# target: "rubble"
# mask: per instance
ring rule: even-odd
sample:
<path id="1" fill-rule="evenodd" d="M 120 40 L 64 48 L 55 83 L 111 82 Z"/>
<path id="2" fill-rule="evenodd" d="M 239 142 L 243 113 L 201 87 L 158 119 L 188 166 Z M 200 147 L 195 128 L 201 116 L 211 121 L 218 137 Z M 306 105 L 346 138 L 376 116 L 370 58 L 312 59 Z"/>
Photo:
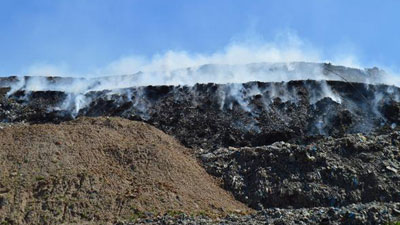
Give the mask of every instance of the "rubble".
<path id="1" fill-rule="evenodd" d="M 256 147 L 243 147 L 238 149 L 220 148 L 198 154 L 207 171 L 211 174 L 223 180 L 225 189 L 230 190 L 236 198 L 254 208 L 295 208 L 326 207 L 341 207 L 357 203 L 366 203 L 375 201 L 382 202 L 400 202 L 400 175 L 398 171 L 400 167 L 400 132 L 393 132 L 385 135 L 370 135 L 366 136 L 359 134 L 346 135 L 340 138 L 327 137 L 316 142 L 305 145 L 300 145 L 283 142 L 277 142 L 271 145 Z"/>
<path id="2" fill-rule="evenodd" d="M 211 224 L 215 225 L 230 224 L 245 225 L 268 224 L 278 225 L 282 224 L 289 225 L 301 224 L 306 225 L 325 225 L 323 224 L 336 225 L 342 224 L 359 225 L 390 224 L 397 222 L 400 214 L 399 207 L 399 203 L 384 203 L 373 202 L 364 204 L 353 204 L 346 207 L 334 208 L 336 207 L 321 207 L 294 209 L 289 209 L 269 208 L 254 214 L 244 216 L 236 215 L 232 215 L 222 218 L 215 219 L 202 216 L 193 216 L 182 214 L 175 216 L 166 215 L 150 218 L 140 218 L 133 223 L 125 222 L 121 222 L 118 224 L 162 224 L 169 225 L 176 224 L 199 225 L 206 225 Z"/>

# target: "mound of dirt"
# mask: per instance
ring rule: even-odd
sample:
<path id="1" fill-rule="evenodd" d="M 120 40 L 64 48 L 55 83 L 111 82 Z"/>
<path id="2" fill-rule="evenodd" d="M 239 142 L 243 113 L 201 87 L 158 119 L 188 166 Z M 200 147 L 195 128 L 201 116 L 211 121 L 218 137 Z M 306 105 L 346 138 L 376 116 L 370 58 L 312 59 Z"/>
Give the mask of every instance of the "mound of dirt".
<path id="1" fill-rule="evenodd" d="M 0 128 L 0 221 L 10 224 L 18 224 L 93 223 L 100 223 L 135 220 L 147 213 L 158 214 L 183 212 L 189 214 L 223 215 L 234 212 L 249 212 L 248 208 L 235 200 L 232 196 L 219 187 L 218 182 L 206 173 L 185 147 L 181 146 L 174 138 L 151 126 L 141 122 L 135 122 L 119 118 L 81 118 L 75 121 L 62 123 L 58 125 L 52 124 L 33 125 L 17 124 Z"/>

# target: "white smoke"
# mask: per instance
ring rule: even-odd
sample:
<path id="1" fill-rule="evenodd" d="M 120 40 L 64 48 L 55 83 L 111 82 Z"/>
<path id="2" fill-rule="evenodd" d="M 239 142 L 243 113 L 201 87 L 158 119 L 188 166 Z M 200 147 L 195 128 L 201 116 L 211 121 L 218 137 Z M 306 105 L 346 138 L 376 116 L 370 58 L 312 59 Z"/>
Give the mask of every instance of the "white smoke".
<path id="1" fill-rule="evenodd" d="M 94 69 L 87 74 L 72 69 L 65 63 L 54 65 L 44 63 L 32 65 L 26 70 L 24 75 L 35 76 L 28 80 L 20 79 L 18 85 L 13 87 L 10 93 L 21 88 L 28 91 L 51 90 L 75 93 L 84 93 L 90 91 L 119 89 L 136 86 L 157 85 L 193 85 L 197 83 L 242 83 L 250 81 L 277 82 L 283 81 L 311 79 L 316 80 L 342 80 L 336 74 L 324 74 L 320 64 L 301 64 L 293 62 L 330 62 L 340 65 L 356 67 L 361 67 L 358 59 L 354 55 L 339 53 L 332 57 L 326 56 L 322 50 L 304 41 L 295 34 L 290 32 L 278 34 L 273 41 L 265 41 L 254 38 L 242 41 L 232 42 L 225 47 L 212 53 L 197 53 L 171 50 L 148 57 L 133 55 L 119 58 L 107 65 Z M 377 81 L 390 84 L 400 84 L 400 77 L 388 75 Z M 57 82 L 53 82 L 43 78 L 48 76 L 81 77 L 77 79 L 70 79 Z M 375 79 L 369 82 L 376 82 Z"/>
<path id="2" fill-rule="evenodd" d="M 20 89 L 28 91 L 61 91 L 71 93 L 86 93 L 91 91 L 110 90 L 141 86 L 154 85 L 187 85 L 191 86 L 197 83 L 218 83 L 222 84 L 229 83 L 243 83 L 251 81 L 272 82 L 277 82 L 295 80 L 305 80 L 309 79 L 316 80 L 343 80 L 341 76 L 330 72 L 324 71 L 323 64 L 312 63 L 288 62 L 286 63 L 262 63 L 240 64 L 208 64 L 180 69 L 159 71 L 147 71 L 131 74 L 100 77 L 72 78 L 50 78 L 43 76 L 25 77 L 21 77 L 11 85 L 11 94 Z M 368 81 L 361 70 L 355 70 L 353 71 L 348 71 L 349 74 L 356 71 L 355 77 L 346 79 L 352 81 L 366 82 L 368 83 L 377 81 L 373 80 Z"/>
<path id="3" fill-rule="evenodd" d="M 319 86 L 316 88 L 308 87 L 309 92 L 310 96 L 309 95 L 310 103 L 313 105 L 319 101 L 325 98 L 329 98 L 333 101 L 339 104 L 342 102 L 341 97 L 338 93 L 334 93 L 325 80 L 324 80 L 320 82 L 320 86 Z"/>
<path id="4" fill-rule="evenodd" d="M 276 88 L 273 84 L 269 90 L 254 90 L 250 93 L 245 93 L 241 83 L 252 81 L 271 82 L 277 82 L 295 80 L 344 80 L 341 76 L 333 72 L 326 71 L 322 62 L 333 62 L 344 66 L 361 67 L 359 60 L 352 54 L 339 54 L 333 57 L 325 57 L 323 51 L 303 41 L 295 35 L 289 33 L 281 36 L 275 41 L 253 41 L 233 42 L 222 49 L 211 53 L 193 53 L 185 51 L 176 51 L 172 50 L 157 54 L 149 58 L 135 55 L 122 57 L 102 67 L 95 69 L 88 75 L 71 70 L 67 64 L 51 65 L 43 63 L 30 66 L 26 71 L 26 75 L 31 77 L 20 77 L 12 85 L 8 95 L 12 94 L 19 90 L 29 91 L 59 91 L 66 92 L 68 96 L 59 109 L 72 111 L 73 116 L 78 114 L 79 110 L 89 105 L 92 100 L 85 95 L 92 91 L 110 90 L 117 95 L 121 89 L 151 85 L 187 85 L 191 86 L 197 83 L 214 83 L 229 84 L 224 91 L 220 89 L 221 109 L 229 98 L 234 98 L 245 111 L 250 112 L 249 97 L 264 92 L 268 93 L 269 99 L 263 99 L 266 108 L 272 100 L 278 97 L 284 102 L 288 101 L 297 102 L 297 97 L 295 93 L 289 93 L 286 88 Z M 349 81 L 361 81 L 367 83 L 383 83 L 396 85 L 400 84 L 400 76 L 393 75 L 393 73 L 380 73 L 378 77 L 369 78 L 365 76 L 363 80 L 358 80 L 360 76 L 367 74 L 367 70 L 357 70 L 343 67 L 338 69 L 341 73 L 353 76 Z M 323 82 L 320 90 L 311 91 L 311 104 L 315 103 L 323 98 L 328 97 L 340 104 L 341 100 L 340 96 L 333 92 L 327 84 Z M 138 88 L 138 93 L 123 93 L 129 96 L 135 94 L 134 106 L 141 114 L 146 115 L 146 102 L 135 95 L 143 95 Z M 49 78 L 49 76 L 63 76 L 63 78 Z M 226 104 L 228 108 L 233 107 Z"/>
<path id="5" fill-rule="evenodd" d="M 283 35 L 279 35 L 275 41 L 246 40 L 237 42 L 232 42 L 223 48 L 212 53 L 196 53 L 185 51 L 179 51 L 171 50 L 148 57 L 134 55 L 122 57 L 111 62 L 107 65 L 91 70 L 88 74 L 73 70 L 65 63 L 58 65 L 54 65 L 43 63 L 33 65 L 24 71 L 24 75 L 31 76 L 55 76 L 84 77 L 80 81 L 84 83 L 89 83 L 92 81 L 84 80 L 102 77 L 107 77 L 102 84 L 96 85 L 96 89 L 110 89 L 121 88 L 129 86 L 176 84 L 187 85 L 192 85 L 196 83 L 205 83 L 209 82 L 224 83 L 237 83 L 255 80 L 264 81 L 279 81 L 297 78 L 318 78 L 318 73 L 306 74 L 288 74 L 288 71 L 281 71 L 277 69 L 268 72 L 268 67 L 258 71 L 253 68 L 248 68 L 243 65 L 262 63 L 268 62 L 269 64 L 278 63 L 288 64 L 292 62 L 325 62 L 317 48 L 307 44 L 291 32 Z M 79 88 L 74 88 L 74 91 L 80 91 L 85 89 L 85 85 L 74 83 Z M 43 90 L 47 88 L 49 83 L 43 83 L 42 88 Z M 122 75 L 133 75 L 137 78 L 132 79 L 132 76 L 120 76 Z M 57 89 L 63 87 L 48 87 Z M 221 65 L 213 67 L 209 65 Z M 90 88 L 94 85 L 86 85 Z"/>
<path id="6" fill-rule="evenodd" d="M 239 65 L 264 62 L 275 63 L 284 63 L 300 61 L 313 62 L 320 62 L 321 58 L 318 52 L 311 48 L 305 47 L 299 39 L 291 36 L 285 44 L 269 43 L 259 43 L 255 44 L 245 43 L 234 43 L 230 44 L 221 50 L 210 54 L 206 54 L 192 53 L 184 51 L 168 51 L 162 54 L 157 54 L 146 61 L 143 57 L 135 56 L 123 57 L 98 70 L 96 74 L 130 74 L 137 71 L 148 72 L 158 71 L 168 76 L 170 72 L 189 67 L 196 67 L 208 64 Z"/>

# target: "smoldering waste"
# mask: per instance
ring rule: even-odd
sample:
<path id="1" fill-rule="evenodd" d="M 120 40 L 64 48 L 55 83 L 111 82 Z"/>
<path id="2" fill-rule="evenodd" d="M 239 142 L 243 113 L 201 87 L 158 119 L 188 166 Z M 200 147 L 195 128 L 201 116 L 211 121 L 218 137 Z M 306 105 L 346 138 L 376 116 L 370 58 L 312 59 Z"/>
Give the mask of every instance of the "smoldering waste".
<path id="1" fill-rule="evenodd" d="M 341 81 L 298 80 L 286 82 L 254 82 L 227 84 L 198 84 L 191 86 L 148 86 L 81 92 L 54 90 L 31 90 L 6 87 L 1 88 L 0 117 L 3 127 L 23 123 L 59 123 L 86 116 L 91 117 L 111 116 L 143 121 L 156 127 L 175 138 L 190 150 L 207 172 L 221 181 L 221 186 L 233 195 L 235 199 L 256 211 L 248 215 L 235 214 L 217 219 L 205 214 L 193 215 L 177 212 L 160 215 L 144 212 L 134 218 L 134 223 L 162 224 L 184 223 L 191 224 L 255 224 L 259 223 L 278 224 L 385 224 L 400 220 L 400 189 L 399 164 L 400 134 L 397 127 L 400 122 L 400 89 L 395 86 Z M 119 218 L 112 222 L 133 223 L 126 219 Z M 80 216 L 78 221 L 91 221 L 88 217 Z"/>

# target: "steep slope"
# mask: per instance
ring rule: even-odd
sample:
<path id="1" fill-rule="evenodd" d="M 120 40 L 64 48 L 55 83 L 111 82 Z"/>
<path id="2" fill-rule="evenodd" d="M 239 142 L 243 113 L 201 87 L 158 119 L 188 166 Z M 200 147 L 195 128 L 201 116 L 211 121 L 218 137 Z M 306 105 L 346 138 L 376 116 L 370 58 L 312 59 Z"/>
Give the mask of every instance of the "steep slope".
<path id="1" fill-rule="evenodd" d="M 232 196 L 220 188 L 217 182 L 206 173 L 189 154 L 188 150 L 180 145 L 171 137 L 149 125 L 118 118 L 80 118 L 79 120 L 60 124 L 33 125 L 19 124 L 2 127 L 0 131 L 0 220 L 12 224 L 36 224 L 75 223 L 91 222 L 96 224 L 122 220 L 129 221 L 141 216 L 143 212 L 149 212 L 153 214 L 183 212 L 190 214 L 199 214 L 222 215 L 232 212 L 246 212 L 248 208 L 234 200 Z"/>
<path id="2" fill-rule="evenodd" d="M 194 86 L 151 86 L 91 92 L 83 94 L 77 94 L 55 91 L 18 91 L 11 95 L 4 94 L 0 101 L 0 120 L 6 122 L 25 121 L 35 123 L 59 122 L 82 116 L 118 116 L 134 120 L 143 120 L 174 136 L 185 145 L 191 147 L 212 148 L 232 146 L 261 146 L 279 141 L 302 142 L 311 137 L 320 136 L 341 136 L 345 134 L 361 132 L 368 133 L 385 129 L 395 129 L 400 121 L 398 114 L 400 107 L 400 89 L 394 86 L 357 83 L 349 83 L 341 81 L 320 81 L 306 80 L 274 83 L 252 82 L 241 84 L 198 84 Z"/>

